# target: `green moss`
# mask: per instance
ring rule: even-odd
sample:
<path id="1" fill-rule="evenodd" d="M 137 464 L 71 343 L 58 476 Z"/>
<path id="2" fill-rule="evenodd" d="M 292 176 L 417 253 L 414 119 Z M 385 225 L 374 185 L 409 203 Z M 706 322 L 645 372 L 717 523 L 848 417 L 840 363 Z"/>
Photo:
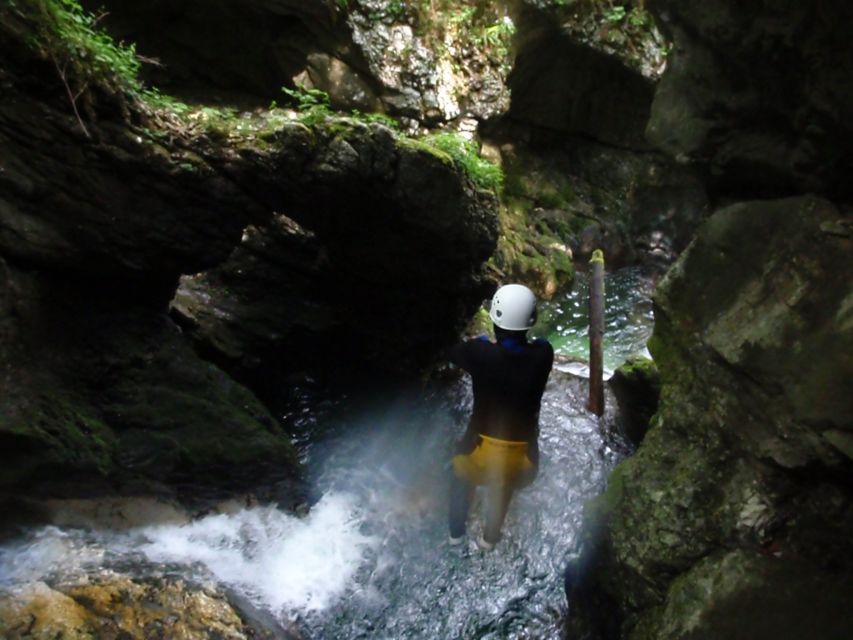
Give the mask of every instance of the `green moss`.
<path id="1" fill-rule="evenodd" d="M 480 307 L 477 311 L 466 329 L 465 334 L 471 336 L 478 336 L 485 335 L 491 338 L 493 337 L 493 323 L 488 311 L 484 307 Z"/>
<path id="2" fill-rule="evenodd" d="M 627 360 L 617 369 L 626 376 L 631 377 L 637 377 L 650 380 L 658 377 L 658 369 L 653 360 L 640 356 L 633 356 Z"/>
<path id="3" fill-rule="evenodd" d="M 584 504 L 584 520 L 589 531 L 597 532 L 608 523 L 611 517 L 619 511 L 625 495 L 626 477 L 631 471 L 633 463 L 633 458 L 629 458 L 615 467 L 609 476 L 607 488 L 603 493 Z"/>
<path id="4" fill-rule="evenodd" d="M 546 209 L 570 209 L 577 201 L 577 197 L 569 181 L 560 173 L 521 162 L 513 162 L 508 165 L 505 191 L 508 199 L 513 199 L 526 208 L 540 207 Z"/>
<path id="5" fill-rule="evenodd" d="M 478 187 L 498 193 L 502 191 L 504 178 L 502 169 L 497 165 L 482 157 L 475 143 L 464 138 L 457 133 L 445 132 L 426 135 L 419 141 L 427 146 L 446 154 L 458 168 L 464 171 Z"/>
<path id="6" fill-rule="evenodd" d="M 21 405 L 0 414 L 0 438 L 4 451 L 0 456 L 4 462 L 0 466 L 0 486 L 17 485 L 31 481 L 35 475 L 46 473 L 52 474 L 82 471 L 107 476 L 114 468 L 115 439 L 112 431 L 93 410 L 84 403 L 64 394 L 43 390 Z"/>
<path id="7" fill-rule="evenodd" d="M 532 214 L 523 204 L 512 200 L 499 209 L 501 232 L 495 253 L 487 265 L 500 281 L 513 280 L 523 282 L 532 288 L 540 295 L 549 298 L 572 281 L 574 270 L 571 254 L 565 247 L 568 241 L 566 237 L 553 231 L 551 224 L 539 220 L 542 224 L 531 222 Z"/>

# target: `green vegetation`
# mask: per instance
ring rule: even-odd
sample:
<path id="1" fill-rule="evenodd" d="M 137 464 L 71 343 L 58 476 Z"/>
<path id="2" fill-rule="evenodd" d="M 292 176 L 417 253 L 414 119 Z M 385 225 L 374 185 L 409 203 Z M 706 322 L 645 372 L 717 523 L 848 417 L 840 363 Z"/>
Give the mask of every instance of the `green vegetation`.
<path id="1" fill-rule="evenodd" d="M 617 56 L 649 77 L 658 77 L 663 70 L 668 49 L 668 45 L 658 30 L 651 15 L 646 9 L 644 0 L 573 0 L 572 2 L 555 0 L 554 4 L 562 14 L 564 25 L 576 37 L 594 47 Z"/>
<path id="2" fill-rule="evenodd" d="M 97 83 L 106 83 L 114 89 L 136 91 L 141 89 L 138 74 L 140 66 L 133 44 L 116 44 L 112 38 L 96 27 L 102 17 L 86 12 L 76 0 L 33 0 L 29 2 L 11 4 L 24 19 L 33 20 L 37 26 L 31 44 L 38 49 L 54 63 L 64 81 L 73 81 L 78 92 Z"/>
<path id="3" fill-rule="evenodd" d="M 424 144 L 447 155 L 455 165 L 465 171 L 472 180 L 478 187 L 500 193 L 503 187 L 503 172 L 501 168 L 481 156 L 475 143 L 464 138 L 459 134 L 451 132 L 441 132 L 427 135 L 418 140 Z"/>
<path id="4" fill-rule="evenodd" d="M 320 108 L 330 109 L 330 97 L 328 93 L 324 91 L 316 89 L 308 88 L 303 85 L 297 84 L 293 90 L 286 87 L 282 87 L 282 91 L 295 102 L 297 108 L 302 111 L 311 109 Z"/>
<path id="5" fill-rule="evenodd" d="M 94 92 L 98 87 L 117 97 L 126 112 L 125 96 L 139 94 L 142 89 L 138 76 L 140 65 L 134 46 L 115 43 L 112 38 L 96 27 L 102 16 L 87 13 L 76 0 L 30 0 L 26 2 L 10 2 L 5 9 L 11 13 L 10 18 L 22 21 L 27 32 L 27 44 L 42 57 L 51 63 L 65 88 L 70 105 L 84 133 L 90 135 L 80 112 L 93 111 Z"/>
<path id="6" fill-rule="evenodd" d="M 439 58 L 447 56 L 446 44 L 448 40 L 466 45 L 471 44 L 501 70 L 504 74 L 510 71 L 510 57 L 512 38 L 515 32 L 515 26 L 508 16 L 506 3 L 483 0 L 469 0 L 462 2 L 451 0 L 421 0 L 413 6 L 413 17 L 417 26 L 417 34 L 429 48 L 436 52 Z"/>

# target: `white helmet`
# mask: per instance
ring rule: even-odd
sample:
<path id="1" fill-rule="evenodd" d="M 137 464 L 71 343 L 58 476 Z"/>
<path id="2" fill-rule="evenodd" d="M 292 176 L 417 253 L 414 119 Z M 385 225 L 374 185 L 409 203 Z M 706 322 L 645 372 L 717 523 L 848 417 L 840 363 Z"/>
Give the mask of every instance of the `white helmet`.
<path id="1" fill-rule="evenodd" d="M 511 284 L 500 287 L 494 295 L 490 306 L 489 313 L 491 320 L 500 328 L 511 331 L 526 330 L 532 327 L 536 320 L 536 298 L 533 292 L 525 286 L 518 284 Z"/>

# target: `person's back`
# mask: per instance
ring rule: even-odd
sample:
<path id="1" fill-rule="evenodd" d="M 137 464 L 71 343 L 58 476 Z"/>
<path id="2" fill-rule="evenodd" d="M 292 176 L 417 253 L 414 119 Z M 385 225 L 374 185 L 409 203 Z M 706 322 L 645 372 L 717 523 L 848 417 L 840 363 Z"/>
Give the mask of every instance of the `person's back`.
<path id="1" fill-rule="evenodd" d="M 532 441 L 537 435 L 540 403 L 553 361 L 553 349 L 547 341 L 539 340 L 530 343 L 522 336 L 508 335 L 497 327 L 498 340 L 494 342 L 482 338 L 458 344 L 451 353 L 450 361 L 467 371 L 472 377 L 474 404 L 469 429 L 475 433 L 513 441 Z"/>
<path id="2" fill-rule="evenodd" d="M 538 423 L 540 403 L 553 361 L 553 349 L 546 340 L 527 342 L 526 333 L 536 320 L 535 297 L 529 289 L 520 285 L 508 285 L 498 290 L 493 299 L 490 314 L 495 325 L 496 342 L 482 338 L 465 342 L 455 347 L 450 354 L 450 361 L 471 373 L 474 399 L 472 416 L 464 436 L 457 444 L 451 493 L 450 526 L 452 544 L 459 542 L 465 530 L 465 522 L 475 486 L 488 484 L 489 492 L 486 525 L 481 545 L 488 548 L 495 544 L 513 491 L 533 480 L 538 469 Z"/>

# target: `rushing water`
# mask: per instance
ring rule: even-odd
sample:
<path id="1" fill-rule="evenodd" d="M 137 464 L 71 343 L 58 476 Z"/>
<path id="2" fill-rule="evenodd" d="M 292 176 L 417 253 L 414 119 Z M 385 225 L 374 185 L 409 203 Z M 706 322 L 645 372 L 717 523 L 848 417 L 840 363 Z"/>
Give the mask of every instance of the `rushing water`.
<path id="1" fill-rule="evenodd" d="M 538 480 L 515 497 L 504 525 L 504 537 L 493 551 L 483 552 L 475 543 L 482 527 L 478 502 L 473 506 L 466 543 L 454 548 L 447 544 L 447 498 L 452 442 L 463 431 L 471 403 L 470 384 L 464 380 L 431 393 L 406 395 L 338 421 L 334 426 L 314 424 L 325 437 L 303 445 L 303 457 L 320 499 L 303 518 L 266 505 L 202 517 L 188 523 L 138 527 L 128 530 L 42 527 L 0 547 L 0 587 L 58 576 L 71 577 L 107 567 L 141 576 L 166 566 L 188 577 L 218 582 L 314 639 L 529 638 L 559 638 L 565 607 L 561 573 L 574 550 L 585 501 L 599 493 L 618 456 L 612 408 L 600 420 L 584 411 L 584 382 L 555 370 L 546 391 L 541 414 L 541 465 Z M 566 341 L 558 346 L 564 350 L 575 338 L 569 324 L 577 297 L 574 293 L 563 308 L 546 311 L 546 319 Z M 635 336 L 629 318 L 623 333 Z M 625 303 L 624 309 L 637 309 L 637 301 Z"/>

